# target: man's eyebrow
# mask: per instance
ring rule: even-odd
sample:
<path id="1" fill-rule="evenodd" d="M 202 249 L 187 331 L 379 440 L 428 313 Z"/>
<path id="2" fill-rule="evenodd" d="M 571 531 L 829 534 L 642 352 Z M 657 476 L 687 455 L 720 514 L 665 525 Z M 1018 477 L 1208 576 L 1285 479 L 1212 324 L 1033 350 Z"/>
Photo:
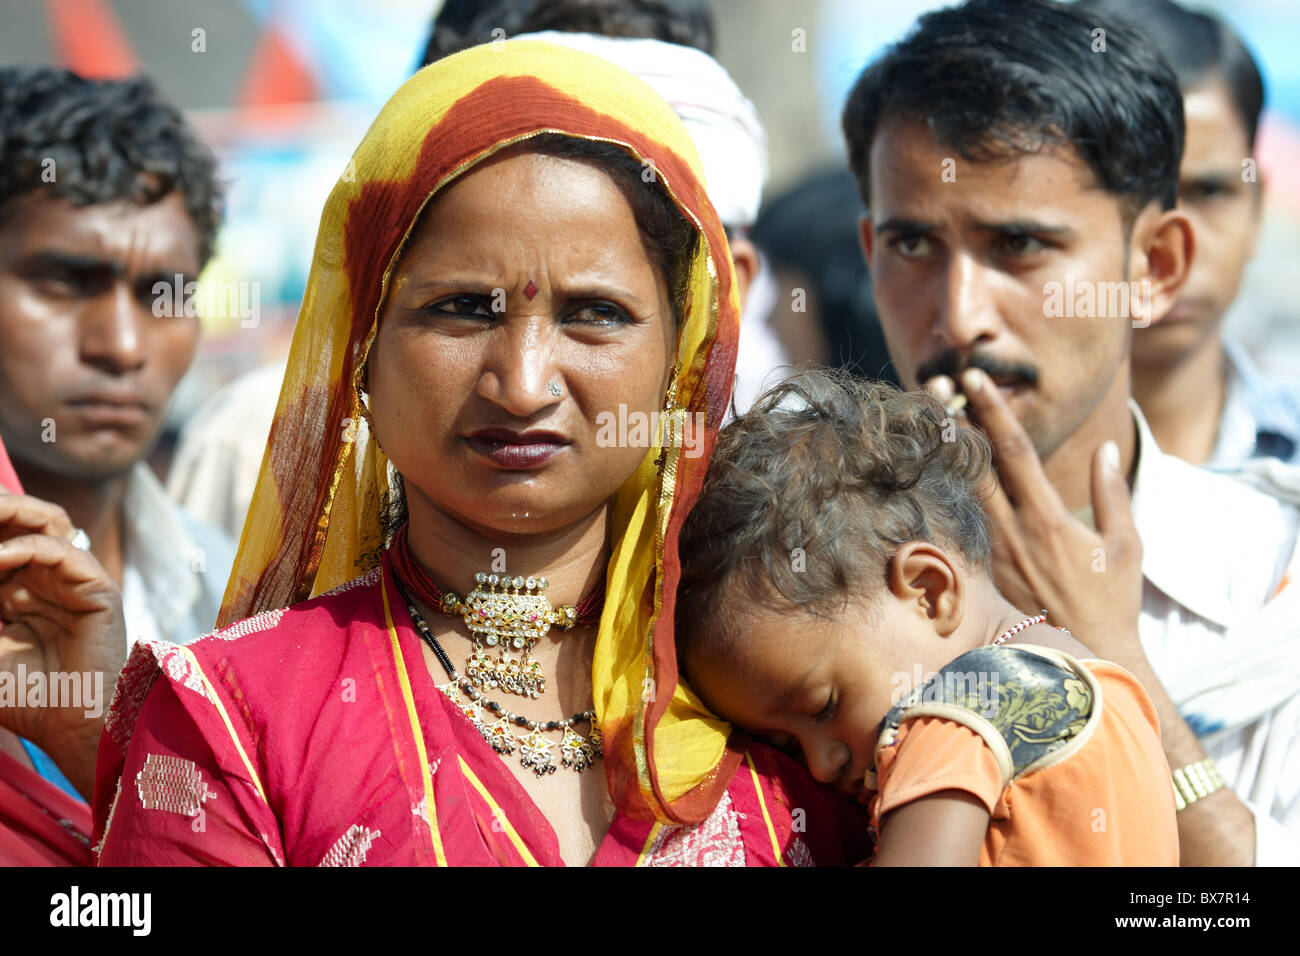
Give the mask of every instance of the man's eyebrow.
<path id="1" fill-rule="evenodd" d="M 56 267 L 81 273 L 94 272 L 103 272 L 115 278 L 123 276 L 126 270 L 121 262 L 110 257 L 81 254 L 57 249 L 41 249 L 22 257 L 22 263 L 28 267 Z"/>
<path id="2" fill-rule="evenodd" d="M 1180 186 L 1210 183 L 1220 185 L 1237 180 L 1239 175 L 1239 169 L 1235 168 L 1211 169 L 1193 172 L 1180 182 Z"/>
<path id="3" fill-rule="evenodd" d="M 874 227 L 874 231 L 878 233 L 889 232 L 908 234 L 919 234 L 933 231 L 936 226 L 933 222 L 912 219 L 904 217 L 890 217 Z"/>
<path id="4" fill-rule="evenodd" d="M 1014 220 L 978 223 L 976 228 L 980 230 L 1006 236 L 1043 235 L 1061 238 L 1071 238 L 1075 236 L 1075 231 L 1067 225 L 1055 226 L 1033 220 L 1018 219 Z"/>

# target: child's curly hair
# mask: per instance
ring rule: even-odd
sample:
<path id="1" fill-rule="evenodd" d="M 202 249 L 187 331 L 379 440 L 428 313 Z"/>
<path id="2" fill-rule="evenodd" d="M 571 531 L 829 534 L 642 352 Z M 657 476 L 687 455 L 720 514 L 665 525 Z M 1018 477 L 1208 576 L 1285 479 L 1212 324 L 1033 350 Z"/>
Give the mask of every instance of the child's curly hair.
<path id="1" fill-rule="evenodd" d="M 744 604 L 731 602 L 725 615 L 717 613 L 734 585 L 749 599 L 771 592 L 814 614 L 842 604 L 855 590 L 870 601 L 886 578 L 890 556 L 906 541 L 921 540 L 958 549 L 972 566 L 988 568 L 992 536 L 982 505 L 980 489 L 991 462 L 991 447 L 980 431 L 958 427 L 939 401 L 925 392 L 903 392 L 888 384 L 863 381 L 829 368 L 800 371 L 764 393 L 749 412 L 722 429 L 699 500 L 690 513 L 679 540 L 682 574 L 677 599 L 677 633 L 688 645 L 705 630 L 728 645 L 734 637 L 734 623 Z"/>

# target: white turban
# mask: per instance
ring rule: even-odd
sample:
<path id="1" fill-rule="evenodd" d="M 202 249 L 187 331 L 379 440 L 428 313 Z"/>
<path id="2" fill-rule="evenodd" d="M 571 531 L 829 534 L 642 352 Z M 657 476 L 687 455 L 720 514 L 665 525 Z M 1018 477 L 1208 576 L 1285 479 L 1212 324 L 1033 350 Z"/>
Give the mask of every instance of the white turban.
<path id="1" fill-rule="evenodd" d="M 708 195 L 725 227 L 748 227 L 756 220 L 767 171 L 767 137 L 754 107 L 716 59 L 697 49 L 658 40 L 551 31 L 523 34 L 515 39 L 539 40 L 576 49 L 606 59 L 641 79 L 666 101 L 683 121 L 703 164 Z"/>

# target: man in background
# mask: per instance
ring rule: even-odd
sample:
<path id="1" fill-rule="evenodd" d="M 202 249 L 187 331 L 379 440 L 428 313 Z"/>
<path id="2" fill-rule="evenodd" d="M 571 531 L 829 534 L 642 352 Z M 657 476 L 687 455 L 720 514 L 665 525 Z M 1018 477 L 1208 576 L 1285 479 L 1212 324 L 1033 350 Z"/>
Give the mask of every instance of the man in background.
<path id="1" fill-rule="evenodd" d="M 1135 332 L 1132 351 L 1133 393 L 1162 449 L 1188 462 L 1232 470 L 1250 458 L 1269 457 L 1300 463 L 1300 387 L 1261 375 L 1240 343 L 1222 333 L 1223 319 L 1237 295 L 1245 269 L 1254 252 L 1261 222 L 1263 184 L 1252 158 L 1265 91 L 1259 68 L 1240 37 L 1220 20 L 1164 0 L 1083 0 L 1080 8 L 1126 22 L 1154 46 L 1174 70 L 1183 92 L 1186 138 L 1179 183 L 1179 205 L 1193 223 L 1198 250 L 1186 288 L 1171 313 L 1160 322 Z"/>
<path id="2" fill-rule="evenodd" d="M 222 209 L 213 156 L 174 107 L 162 100 L 148 80 L 94 81 L 57 69 L 0 69 L 0 431 L 25 493 L 58 506 L 121 594 L 127 632 L 120 656 L 135 639 L 188 642 L 212 629 L 233 561 L 233 546 L 225 534 L 192 518 L 170 501 L 144 461 L 159 434 L 171 394 L 195 357 L 200 320 L 174 292 L 196 278 L 212 252 Z M 40 774 L 72 790 L 52 761 L 28 743 L 27 755 Z"/>

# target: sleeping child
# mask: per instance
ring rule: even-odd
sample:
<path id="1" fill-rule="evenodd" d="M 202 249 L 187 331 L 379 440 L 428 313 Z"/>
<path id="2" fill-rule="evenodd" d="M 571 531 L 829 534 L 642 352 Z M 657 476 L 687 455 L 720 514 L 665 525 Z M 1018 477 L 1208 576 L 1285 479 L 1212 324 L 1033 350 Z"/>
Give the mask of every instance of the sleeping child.
<path id="1" fill-rule="evenodd" d="M 875 865 L 1178 865 L 1174 794 L 1154 706 L 1135 678 L 1117 665 L 1096 659 L 1066 631 L 1012 606 L 995 588 L 990 568 L 991 535 L 981 504 L 981 489 L 990 478 L 990 447 L 981 432 L 957 427 L 934 398 L 819 370 L 802 372 L 767 392 L 749 412 L 723 429 L 702 492 L 679 538 L 683 573 L 676 608 L 679 662 L 689 686 L 722 718 L 802 759 L 813 776 L 867 805 L 876 843 Z"/>

